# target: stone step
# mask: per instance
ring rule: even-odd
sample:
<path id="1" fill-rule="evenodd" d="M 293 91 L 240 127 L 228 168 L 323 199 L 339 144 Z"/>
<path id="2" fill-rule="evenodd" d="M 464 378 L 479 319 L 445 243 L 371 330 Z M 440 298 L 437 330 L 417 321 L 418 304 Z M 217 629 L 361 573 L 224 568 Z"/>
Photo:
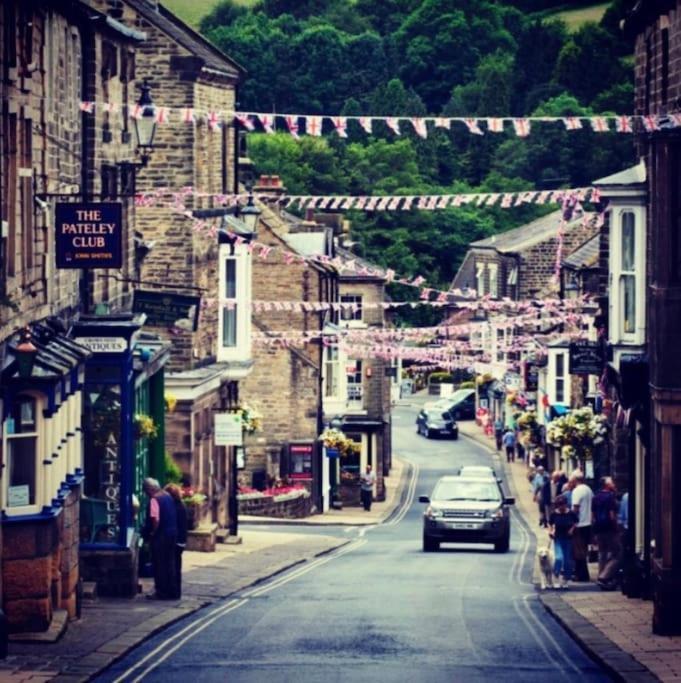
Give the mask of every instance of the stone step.
<path id="1" fill-rule="evenodd" d="M 66 629 L 68 618 L 68 612 L 65 610 L 54 610 L 52 620 L 49 627 L 46 631 L 36 632 L 13 633 L 9 635 L 10 642 L 27 643 L 34 643 L 38 642 L 47 643 L 51 643 L 55 642 L 59 639 Z"/>
<path id="2" fill-rule="evenodd" d="M 93 581 L 82 581 L 82 599 L 85 601 L 95 601 L 97 598 L 97 583 Z"/>

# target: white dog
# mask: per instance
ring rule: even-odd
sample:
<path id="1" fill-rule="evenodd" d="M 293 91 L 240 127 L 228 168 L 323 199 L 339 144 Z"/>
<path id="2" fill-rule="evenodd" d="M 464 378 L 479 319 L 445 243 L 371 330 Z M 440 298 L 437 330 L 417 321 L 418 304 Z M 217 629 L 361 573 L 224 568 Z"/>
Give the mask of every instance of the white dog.
<path id="1" fill-rule="evenodd" d="M 550 547 L 542 547 L 537 550 L 537 556 L 539 561 L 540 575 L 540 585 L 542 591 L 554 587 L 553 580 L 553 559 L 551 555 Z"/>

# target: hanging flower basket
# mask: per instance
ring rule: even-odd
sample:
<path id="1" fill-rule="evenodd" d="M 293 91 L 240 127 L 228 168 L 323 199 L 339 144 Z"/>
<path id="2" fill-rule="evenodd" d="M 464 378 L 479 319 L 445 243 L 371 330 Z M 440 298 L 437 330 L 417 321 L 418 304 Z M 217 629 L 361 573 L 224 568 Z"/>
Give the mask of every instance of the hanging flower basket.
<path id="1" fill-rule="evenodd" d="M 560 448 L 563 459 L 574 458 L 582 458 L 586 460 L 592 459 L 594 447 L 603 442 L 608 428 L 605 416 L 594 414 L 591 406 L 572 410 L 572 411 L 551 421 L 547 427 L 547 440 L 553 445 Z"/>
<path id="2" fill-rule="evenodd" d="M 244 402 L 235 412 L 239 415 L 241 419 L 243 431 L 247 434 L 252 434 L 262 429 L 262 421 L 263 417 L 261 413 L 253 407 L 245 403 Z"/>
<path id="3" fill-rule="evenodd" d="M 346 457 L 350 455 L 358 455 L 360 452 L 360 445 L 345 435 L 341 430 L 329 428 L 324 430 L 319 438 L 327 450 L 336 450 L 341 457 Z"/>
<path id="4" fill-rule="evenodd" d="M 158 436 L 158 427 L 151 416 L 143 414 L 135 414 L 134 419 L 135 432 L 137 438 L 144 438 L 153 439 Z"/>

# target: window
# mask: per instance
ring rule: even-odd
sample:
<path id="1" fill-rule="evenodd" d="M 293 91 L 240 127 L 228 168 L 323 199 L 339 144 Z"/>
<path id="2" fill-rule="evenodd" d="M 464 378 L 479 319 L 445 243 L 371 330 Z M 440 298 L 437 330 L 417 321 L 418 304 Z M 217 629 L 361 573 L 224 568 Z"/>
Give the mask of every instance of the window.
<path id="1" fill-rule="evenodd" d="M 636 222 L 634 212 L 627 211 L 622 214 L 621 221 L 621 252 L 620 273 L 621 329 L 624 334 L 635 334 L 636 322 L 636 288 L 635 255 L 636 244 L 635 239 Z"/>
<path id="2" fill-rule="evenodd" d="M 661 61 L 661 102 L 666 105 L 668 97 L 669 73 L 669 29 L 666 28 L 661 31 L 661 48 L 662 52 Z"/>
<path id="3" fill-rule="evenodd" d="M 102 79 L 106 81 L 118 74 L 118 52 L 116 46 L 108 41 L 103 41 L 102 46 L 102 66 L 101 71 Z"/>
<path id="4" fill-rule="evenodd" d="M 555 356 L 556 360 L 555 396 L 555 403 L 564 403 L 565 399 L 565 353 L 560 353 Z"/>
<path id="5" fill-rule="evenodd" d="M 340 296 L 341 310 L 341 320 L 346 321 L 362 321 L 362 295 L 354 295 L 346 294 Z"/>
<path id="6" fill-rule="evenodd" d="M 222 343 L 223 347 L 235 347 L 237 344 L 237 305 L 236 301 L 237 293 L 237 262 L 236 258 L 227 258 L 224 262 L 223 299 L 222 306 Z"/>
<path id="7" fill-rule="evenodd" d="M 505 343 L 505 330 L 500 328 L 496 329 L 496 345 L 497 349 L 496 356 L 497 362 L 503 362 L 505 355 L 504 347 Z"/>
<path id="8" fill-rule="evenodd" d="M 651 101 L 651 91 L 653 67 L 653 56 L 652 41 L 649 36 L 646 40 L 645 48 L 646 52 L 645 65 L 645 80 L 644 99 L 645 103 L 644 108 L 645 113 L 650 113 Z"/>
<path id="9" fill-rule="evenodd" d="M 478 297 L 484 296 L 485 292 L 484 279 L 485 267 L 485 263 L 477 263 L 476 266 L 476 292 Z"/>
<path id="10" fill-rule="evenodd" d="M 28 67 L 33 62 L 33 19 L 31 6 L 27 4 L 19 4 L 19 29 L 18 33 L 20 40 L 20 54 L 21 62 L 24 67 Z M 30 75 L 27 71 L 26 76 Z"/>
<path id="11" fill-rule="evenodd" d="M 347 398 L 349 402 L 361 403 L 363 398 L 362 375 L 362 360 L 348 360 L 346 371 L 347 375 Z"/>
<path id="12" fill-rule="evenodd" d="M 489 277 L 489 292 L 491 296 L 495 298 L 498 297 L 498 281 L 497 277 L 498 273 L 498 264 L 494 263 L 488 263 Z"/>
<path id="13" fill-rule="evenodd" d="M 331 397 L 338 396 L 339 392 L 339 352 L 337 346 L 331 346 L 326 348 L 325 377 L 325 397 Z"/>
<path id="14" fill-rule="evenodd" d="M 37 473 L 36 464 L 38 449 L 37 404 L 33 397 L 27 396 L 19 396 L 14 402 L 11 408 L 10 415 L 6 422 L 6 434 L 8 477 L 7 504 L 8 508 L 32 506 L 37 504 Z"/>
<path id="15" fill-rule="evenodd" d="M 17 40 L 16 11 L 14 3 L 3 3 L 4 19 L 3 31 L 4 35 L 3 46 L 3 54 L 4 72 L 3 76 L 5 80 L 10 80 L 10 69 L 17 67 L 17 55 L 16 51 L 17 45 Z"/>

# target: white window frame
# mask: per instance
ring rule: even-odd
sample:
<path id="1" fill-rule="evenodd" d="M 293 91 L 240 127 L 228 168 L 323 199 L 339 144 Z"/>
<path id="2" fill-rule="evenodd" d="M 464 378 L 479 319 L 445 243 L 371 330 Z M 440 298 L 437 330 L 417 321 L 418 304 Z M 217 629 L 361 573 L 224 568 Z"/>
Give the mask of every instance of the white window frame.
<path id="1" fill-rule="evenodd" d="M 485 263 L 476 262 L 476 293 L 478 297 L 484 296 L 485 292 Z"/>
<path id="2" fill-rule="evenodd" d="M 567 361 L 565 352 L 556 352 L 554 356 L 554 403 L 558 403 L 563 405 L 567 405 L 566 397 L 568 397 L 569 393 L 567 389 L 567 380 L 568 376 L 566 370 L 566 363 Z M 559 363 L 562 366 L 559 374 Z M 561 396 L 559 397 L 559 386 Z"/>
<path id="3" fill-rule="evenodd" d="M 346 359 L 346 398 L 349 407 L 354 407 L 359 408 L 363 407 L 363 371 L 364 367 L 362 359 Z M 347 372 L 347 368 L 350 364 L 354 364 L 356 370 L 352 373 Z M 356 380 L 359 375 L 359 381 Z"/>
<path id="4" fill-rule="evenodd" d="M 363 295 L 356 293 L 340 293 L 340 322 L 341 326 L 357 326 L 363 324 Z"/>
<path id="5" fill-rule="evenodd" d="M 489 292 L 490 296 L 494 298 L 498 298 L 499 294 L 498 289 L 498 264 L 491 262 L 487 265 L 489 276 Z"/>
<path id="6" fill-rule="evenodd" d="M 341 397 L 341 380 L 340 351 L 338 345 L 332 345 L 325 348 L 324 387 L 324 399 L 336 399 Z M 329 384 L 330 380 L 333 384 L 333 392 L 329 392 Z"/>
<path id="7" fill-rule="evenodd" d="M 45 484 L 44 479 L 43 452 L 44 436 L 47 425 L 47 421 L 43 414 L 45 406 L 45 400 L 43 396 L 35 392 L 25 391 L 14 398 L 18 399 L 25 397 L 34 400 L 35 420 L 35 431 L 19 434 L 8 434 L 8 419 L 4 422 L 2 432 L 3 444 L 3 452 L 5 456 L 6 469 L 3 477 L 2 494 L 2 508 L 8 516 L 15 516 L 35 514 L 39 513 L 43 507 Z M 11 473 L 10 451 L 9 446 L 11 442 L 22 438 L 35 438 L 35 457 L 34 504 L 9 507 L 9 493 Z"/>
<path id="8" fill-rule="evenodd" d="M 636 296 L 638 277 L 636 273 L 636 249 L 637 245 L 636 214 L 631 211 L 622 211 L 620 215 L 619 237 L 620 245 L 620 272 L 618 280 L 618 285 L 620 296 L 620 311 L 619 315 L 620 323 L 620 330 L 622 338 L 635 338 L 638 316 Z M 627 253 L 624 234 L 628 216 L 633 222 L 631 229 L 632 250 L 630 263 L 624 264 Z M 633 318 L 630 329 L 627 328 L 626 307 L 627 299 L 626 282 L 633 283 L 631 294 L 633 309 Z"/>
<path id="9" fill-rule="evenodd" d="M 251 335 L 251 259 L 243 244 L 235 246 L 233 254 L 229 245 L 224 244 L 219 247 L 218 289 L 219 307 L 217 337 L 217 361 L 248 360 L 251 355 L 250 343 Z M 236 329 L 235 345 L 226 347 L 223 343 L 225 310 L 229 310 L 229 303 L 234 305 L 236 313 L 235 317 Z M 235 265 L 235 289 L 234 296 L 227 297 L 226 287 L 227 263 L 233 259 Z"/>

